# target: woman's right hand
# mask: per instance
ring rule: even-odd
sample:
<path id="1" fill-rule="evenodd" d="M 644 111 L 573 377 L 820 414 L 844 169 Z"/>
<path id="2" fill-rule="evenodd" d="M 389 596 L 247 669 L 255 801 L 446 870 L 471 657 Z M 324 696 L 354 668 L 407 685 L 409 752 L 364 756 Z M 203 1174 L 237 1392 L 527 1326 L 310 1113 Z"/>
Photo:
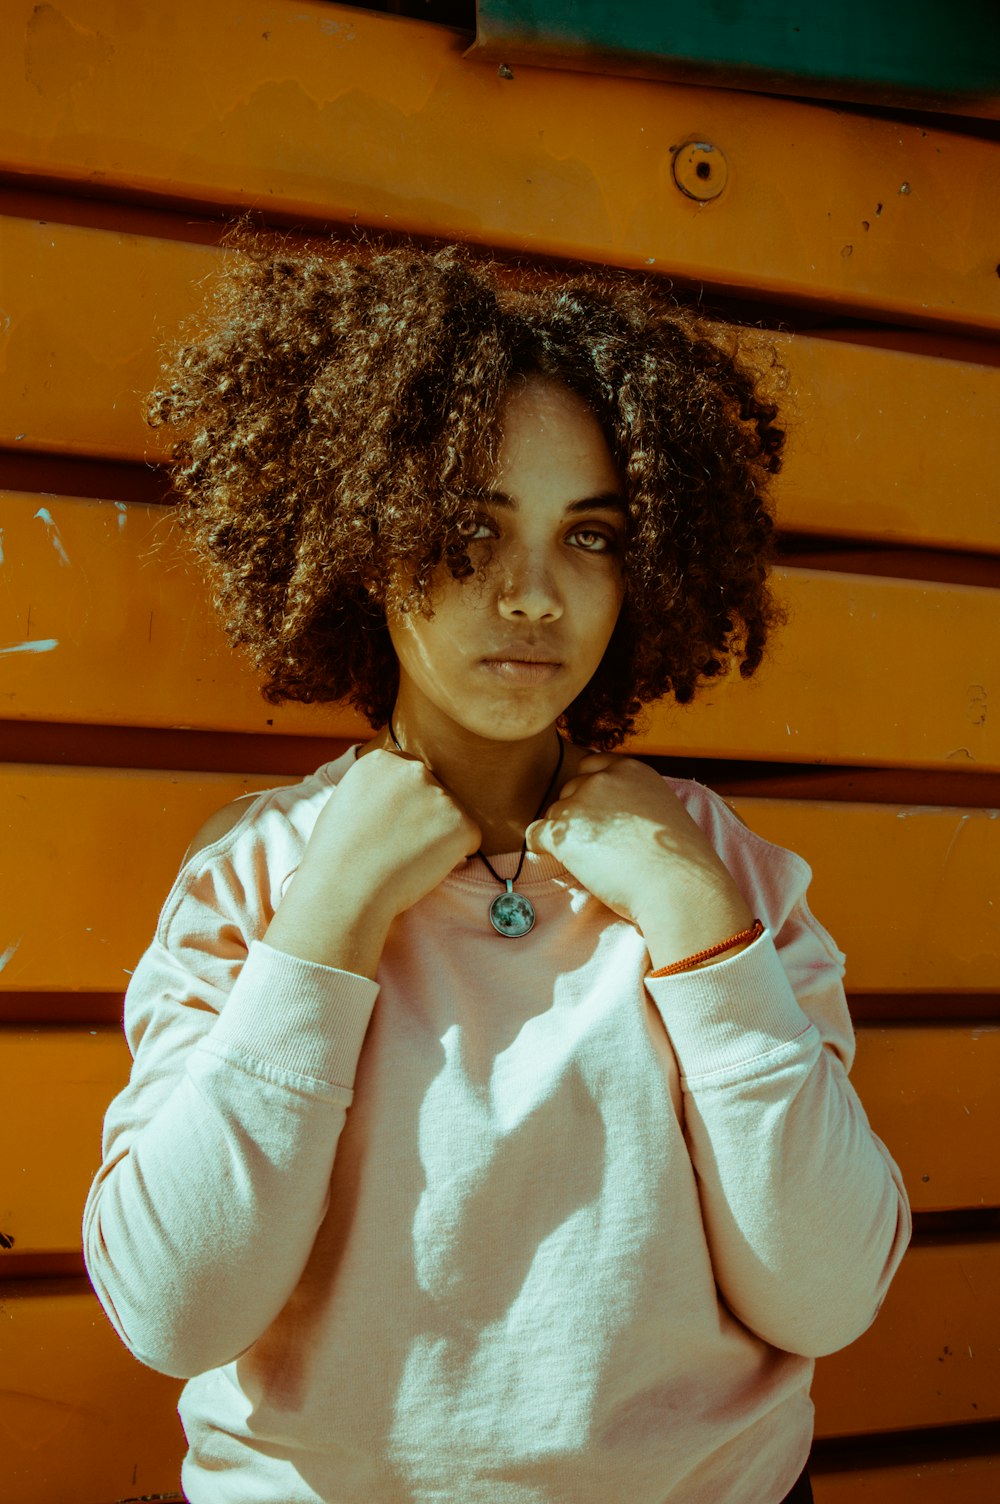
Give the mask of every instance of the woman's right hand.
<path id="1" fill-rule="evenodd" d="M 430 892 L 480 845 L 480 830 L 418 758 L 375 748 L 353 763 L 320 813 L 299 868 L 263 939 L 272 947 L 308 960 L 373 977 L 393 918 Z"/>

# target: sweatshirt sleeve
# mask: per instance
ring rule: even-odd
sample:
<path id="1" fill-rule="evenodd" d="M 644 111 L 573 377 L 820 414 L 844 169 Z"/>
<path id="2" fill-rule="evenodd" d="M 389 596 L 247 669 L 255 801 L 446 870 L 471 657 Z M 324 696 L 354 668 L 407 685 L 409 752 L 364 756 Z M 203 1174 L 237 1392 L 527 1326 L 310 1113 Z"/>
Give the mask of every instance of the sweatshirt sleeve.
<path id="1" fill-rule="evenodd" d="M 843 986 L 845 958 L 809 910 L 805 895 L 812 874 L 804 860 L 755 836 L 713 795 L 704 824 L 749 903 L 768 928 L 749 948 L 702 969 L 646 981 L 678 1057 L 685 1100 L 685 1128 L 717 1283 L 725 1302 L 741 1322 L 776 1347 L 811 1358 L 831 1353 L 854 1341 L 873 1321 L 910 1240 L 911 1218 L 902 1178 L 884 1143 L 874 1134 L 848 1075 L 855 1044 Z"/>
<path id="2" fill-rule="evenodd" d="M 378 988 L 368 979 L 288 956 L 256 938 L 266 927 L 229 851 L 214 849 L 180 874 L 165 907 L 155 939 L 136 969 L 126 995 L 125 1026 L 134 1061 L 130 1081 L 106 1114 L 101 1166 L 84 1211 L 84 1253 L 93 1286 L 117 1332 L 137 1358 L 163 1373 L 187 1378 L 234 1359 L 260 1336 L 281 1310 L 300 1278 L 327 1206 L 331 1168 L 352 1095 L 356 1067 Z"/>

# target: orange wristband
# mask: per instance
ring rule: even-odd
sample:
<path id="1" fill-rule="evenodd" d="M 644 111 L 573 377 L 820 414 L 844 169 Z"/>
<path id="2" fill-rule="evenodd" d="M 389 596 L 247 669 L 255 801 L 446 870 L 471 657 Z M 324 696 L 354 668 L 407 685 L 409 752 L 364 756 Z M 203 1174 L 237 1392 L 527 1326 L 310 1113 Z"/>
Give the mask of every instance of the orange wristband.
<path id="1" fill-rule="evenodd" d="M 711 947 L 673 964 L 653 971 L 649 974 L 651 978 L 661 978 L 686 970 L 716 956 L 724 953 L 744 943 L 749 943 L 758 938 L 764 931 L 764 925 L 759 919 L 755 919 L 752 926 Z"/>

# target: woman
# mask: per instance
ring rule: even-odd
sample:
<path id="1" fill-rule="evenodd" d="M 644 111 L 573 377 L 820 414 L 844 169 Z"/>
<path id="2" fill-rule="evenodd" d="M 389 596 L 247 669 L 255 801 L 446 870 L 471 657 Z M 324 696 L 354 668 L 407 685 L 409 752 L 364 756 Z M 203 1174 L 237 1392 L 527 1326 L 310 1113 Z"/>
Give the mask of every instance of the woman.
<path id="1" fill-rule="evenodd" d="M 752 674 L 779 613 L 766 588 L 773 525 L 764 497 L 782 445 L 774 408 L 725 331 L 700 323 L 649 280 L 591 276 L 528 289 L 460 253 L 401 249 L 341 256 L 255 251 L 228 277 L 209 328 L 179 354 L 153 416 L 177 427 L 177 488 L 232 640 L 252 652 L 269 700 L 351 700 L 376 733 L 305 780 L 221 810 L 195 838 L 125 1002 L 133 1079 L 111 1108 L 85 1222 L 88 1269 L 116 1330 L 144 1363 L 189 1380 L 180 1406 L 189 1445 L 182 1478 L 191 1504 L 426 1504 L 609 1504 L 772 1504 L 809 1499 L 812 1359 L 853 1341 L 872 1321 L 910 1237 L 905 1189 L 847 1079 L 854 1043 L 842 985 L 844 957 L 807 909 L 807 864 L 750 833 L 715 794 L 614 754 L 644 705 L 670 693 L 680 704 L 733 663 Z"/>

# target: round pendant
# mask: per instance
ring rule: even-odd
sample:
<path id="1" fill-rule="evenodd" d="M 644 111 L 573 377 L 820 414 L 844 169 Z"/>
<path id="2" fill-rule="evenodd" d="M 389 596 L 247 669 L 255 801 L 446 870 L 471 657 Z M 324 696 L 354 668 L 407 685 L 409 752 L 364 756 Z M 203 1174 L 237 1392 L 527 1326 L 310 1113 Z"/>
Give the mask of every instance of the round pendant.
<path id="1" fill-rule="evenodd" d="M 535 910 L 527 898 L 513 891 L 509 884 L 507 891 L 498 895 L 490 905 L 489 916 L 494 929 L 501 935 L 511 938 L 518 938 L 524 936 L 533 928 L 535 921 Z"/>

